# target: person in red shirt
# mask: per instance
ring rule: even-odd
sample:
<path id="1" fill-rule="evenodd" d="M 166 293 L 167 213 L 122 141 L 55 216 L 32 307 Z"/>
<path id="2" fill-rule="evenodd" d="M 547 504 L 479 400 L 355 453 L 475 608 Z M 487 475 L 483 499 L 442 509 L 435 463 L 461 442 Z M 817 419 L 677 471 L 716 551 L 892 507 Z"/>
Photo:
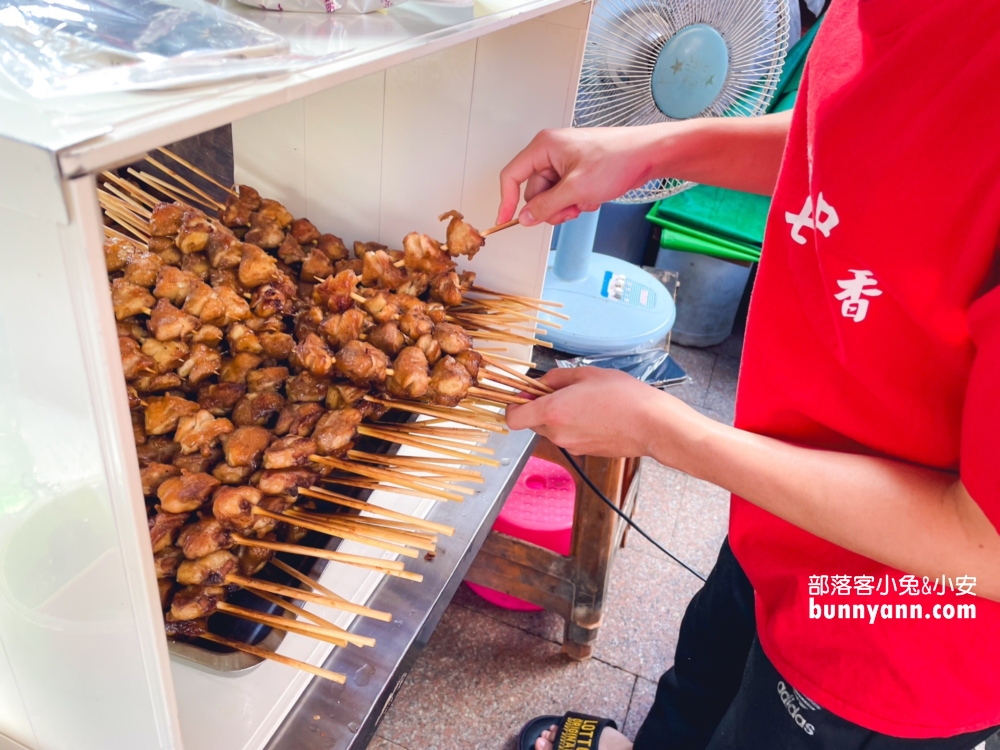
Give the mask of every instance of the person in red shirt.
<path id="1" fill-rule="evenodd" d="M 794 111 L 752 119 L 700 119 L 624 129 L 544 131 L 502 171 L 499 223 L 512 218 L 525 183 L 521 224 L 561 223 L 662 175 L 774 196 L 751 304 L 733 427 L 716 423 L 677 399 L 620 373 L 593 368 L 554 370 L 543 378 L 556 392 L 507 411 L 511 429 L 532 429 L 575 454 L 648 457 L 732 491 L 729 536 L 711 576 L 685 613 L 674 668 L 661 679 L 654 707 L 636 739 L 635 750 L 654 748 L 974 748 L 1000 725 L 1000 157 L 1000 4 L 917 0 L 834 0 L 811 51 Z M 600 733 L 600 750 L 632 747 L 622 735 L 609 728 Z M 555 728 L 537 739 L 536 750 L 552 748 Z"/>

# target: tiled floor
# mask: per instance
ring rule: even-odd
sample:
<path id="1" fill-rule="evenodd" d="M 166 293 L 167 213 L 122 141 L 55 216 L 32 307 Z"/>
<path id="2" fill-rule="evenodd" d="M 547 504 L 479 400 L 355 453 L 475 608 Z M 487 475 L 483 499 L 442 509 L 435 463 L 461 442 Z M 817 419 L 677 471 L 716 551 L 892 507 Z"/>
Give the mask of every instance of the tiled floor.
<path id="1" fill-rule="evenodd" d="M 658 676 L 671 665 L 678 629 L 686 604 L 702 584 L 637 535 L 630 534 L 614 565 L 604 624 L 592 659 L 579 664 L 561 656 L 562 618 L 546 613 L 517 613 L 492 606 L 462 585 L 384 719 L 370 750 L 512 750 L 514 736 L 525 721 L 540 714 L 575 710 L 614 718 L 629 737 L 634 737 L 652 701 Z M 636 520 L 646 531 L 698 571 L 709 572 L 725 533 L 728 519 L 728 494 L 719 488 L 648 461 L 644 463 Z M 717 420 L 732 423 L 742 339 L 734 337 L 708 350 L 673 348 L 672 353 L 693 380 L 670 391 Z"/>

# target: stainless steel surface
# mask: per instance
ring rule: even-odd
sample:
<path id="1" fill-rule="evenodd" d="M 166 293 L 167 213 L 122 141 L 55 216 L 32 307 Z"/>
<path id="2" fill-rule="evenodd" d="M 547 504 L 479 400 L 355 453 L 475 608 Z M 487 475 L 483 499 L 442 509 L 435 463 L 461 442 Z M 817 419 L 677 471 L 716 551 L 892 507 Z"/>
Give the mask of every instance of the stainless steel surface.
<path id="1" fill-rule="evenodd" d="M 371 607 L 394 613 L 391 624 L 358 617 L 349 630 L 378 640 L 372 649 L 336 648 L 324 665 L 328 669 L 348 675 L 347 685 L 338 685 L 315 677 L 266 747 L 271 750 L 359 750 L 366 747 L 384 713 L 419 652 L 426 643 L 476 555 L 537 440 L 533 433 L 526 431 L 492 436 L 488 444 L 503 465 L 498 469 L 483 468 L 484 483 L 477 494 L 462 503 L 439 502 L 427 519 L 455 527 L 454 537 L 441 536 L 436 556 L 431 560 L 420 559 L 408 568 L 425 576 L 420 584 L 387 577 L 366 604 Z"/>

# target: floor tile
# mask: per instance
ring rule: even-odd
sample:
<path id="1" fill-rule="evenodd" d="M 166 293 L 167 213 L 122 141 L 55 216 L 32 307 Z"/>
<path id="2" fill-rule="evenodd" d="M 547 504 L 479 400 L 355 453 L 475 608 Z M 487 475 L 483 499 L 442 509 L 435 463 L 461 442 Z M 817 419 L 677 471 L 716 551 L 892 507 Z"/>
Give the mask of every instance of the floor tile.
<path id="1" fill-rule="evenodd" d="M 687 603 L 702 584 L 689 573 L 662 555 L 654 556 L 629 548 L 619 550 L 613 567 L 603 622 L 594 651 L 594 658 L 654 681 L 672 664 L 680 620 Z"/>
<path id="2" fill-rule="evenodd" d="M 741 359 L 744 340 L 743 333 L 738 333 L 729 336 L 728 338 L 719 344 L 707 348 L 708 351 L 718 354 L 723 357 L 728 357 L 736 360 Z"/>
<path id="3" fill-rule="evenodd" d="M 565 625 L 562 617 L 557 614 L 545 611 L 537 612 L 525 612 L 506 609 L 486 601 L 466 585 L 461 585 L 451 603 L 461 606 L 492 618 L 554 643 L 562 644 Z"/>
<path id="4" fill-rule="evenodd" d="M 709 386 L 717 354 L 698 349 L 672 345 L 670 351 L 671 356 L 685 371 L 690 378 L 690 382 L 668 388 L 667 392 L 692 405 L 703 405 Z"/>
<path id="5" fill-rule="evenodd" d="M 376 735 L 376 737 L 371 741 L 367 747 L 367 750 L 410 750 L 403 746 L 385 739 Z"/>
<path id="6" fill-rule="evenodd" d="M 566 659 L 557 645 L 458 605 L 449 607 L 424 652 L 420 655 L 382 723 L 378 735 L 412 750 L 498 750 L 514 736 L 526 720 L 541 714 L 558 714 L 573 710 L 609 717 L 623 725 L 635 680 L 635 676 L 595 659 L 580 663 Z"/>
<path id="7" fill-rule="evenodd" d="M 686 474 L 663 466 L 650 459 L 643 459 L 641 470 L 641 478 L 636 509 L 632 519 L 655 539 L 662 543 L 672 538 L 688 478 Z M 628 530 L 626 537 L 626 546 L 650 554 L 663 555 L 634 530 Z"/>
<path id="8" fill-rule="evenodd" d="M 720 356 L 715 363 L 710 384 L 703 403 L 704 406 L 727 416 L 731 422 L 734 413 L 739 369 L 739 360 Z"/>
<path id="9" fill-rule="evenodd" d="M 652 705 L 655 695 L 657 686 L 655 682 L 639 677 L 636 681 L 624 727 L 621 732 L 634 742 L 635 736 L 646 717 Z"/>
<path id="10" fill-rule="evenodd" d="M 682 501 L 682 505 L 668 549 L 703 575 L 707 574 L 714 564 L 728 528 L 730 493 L 712 484 L 690 477 Z"/>

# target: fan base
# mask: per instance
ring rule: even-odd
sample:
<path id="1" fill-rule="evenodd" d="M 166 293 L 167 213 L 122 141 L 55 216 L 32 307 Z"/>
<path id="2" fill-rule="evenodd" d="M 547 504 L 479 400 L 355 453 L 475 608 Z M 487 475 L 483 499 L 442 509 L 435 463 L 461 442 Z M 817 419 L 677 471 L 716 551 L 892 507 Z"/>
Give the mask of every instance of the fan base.
<path id="1" fill-rule="evenodd" d="M 562 329 L 551 329 L 539 337 L 563 351 L 579 355 L 590 355 L 625 352 L 654 345 L 665 337 L 673 325 L 676 314 L 673 300 L 665 287 L 651 275 L 637 266 L 613 257 L 595 253 L 590 254 L 587 277 L 577 281 L 564 281 L 552 271 L 557 251 L 552 251 L 550 256 L 543 296 L 546 300 L 562 303 L 560 311 L 570 317 L 569 321 L 551 319 L 561 325 Z"/>

